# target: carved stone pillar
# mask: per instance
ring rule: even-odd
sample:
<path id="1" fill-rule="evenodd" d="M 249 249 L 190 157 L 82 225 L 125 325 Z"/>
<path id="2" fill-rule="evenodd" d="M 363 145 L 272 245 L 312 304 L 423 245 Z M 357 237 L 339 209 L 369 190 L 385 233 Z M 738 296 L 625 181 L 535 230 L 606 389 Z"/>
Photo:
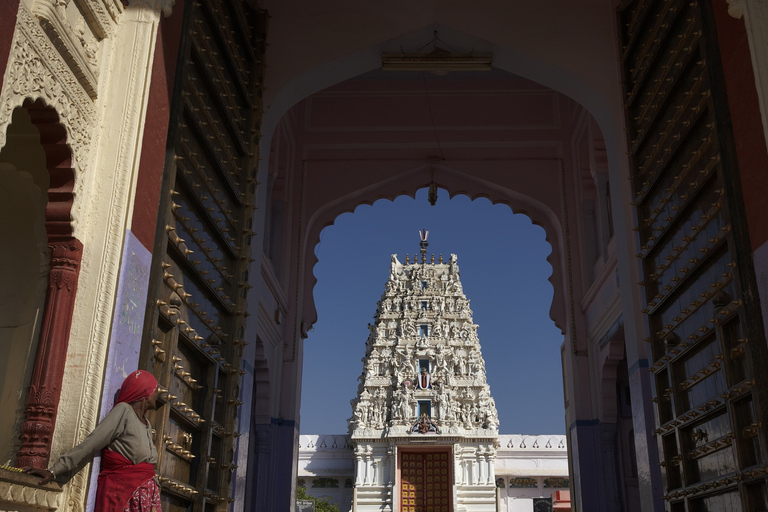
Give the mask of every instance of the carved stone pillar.
<path id="1" fill-rule="evenodd" d="M 455 467 L 454 465 L 456 485 L 463 485 L 465 481 L 464 476 L 464 461 L 460 459 L 460 455 L 455 458 Z"/>
<path id="2" fill-rule="evenodd" d="M 369 485 L 373 485 L 372 478 L 371 457 L 367 452 L 363 459 L 364 461 L 365 473 L 363 483 L 363 485 L 367 486 Z"/>
<path id="3" fill-rule="evenodd" d="M 356 463 L 355 482 L 355 487 L 363 485 L 364 481 L 364 474 L 365 468 L 363 460 L 363 457 L 358 451 L 355 456 Z"/>
<path id="4" fill-rule="evenodd" d="M 21 429 L 21 446 L 17 455 L 16 467 L 31 466 L 41 468 L 47 468 L 50 455 L 51 442 L 61 390 L 82 254 L 82 244 L 75 238 L 62 241 L 50 241 L 48 245 L 51 254 L 48 284 L 38 346 L 28 396 L 26 411 L 26 419 Z"/>

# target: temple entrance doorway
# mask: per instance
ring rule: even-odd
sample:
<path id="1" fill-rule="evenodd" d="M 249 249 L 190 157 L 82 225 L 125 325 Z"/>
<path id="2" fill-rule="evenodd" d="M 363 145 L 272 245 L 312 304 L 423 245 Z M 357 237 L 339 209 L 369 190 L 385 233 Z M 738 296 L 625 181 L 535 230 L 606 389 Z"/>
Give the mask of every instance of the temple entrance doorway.
<path id="1" fill-rule="evenodd" d="M 400 451 L 398 459 L 398 497 L 400 504 L 399 510 L 403 512 L 422 512 L 426 511 L 445 512 L 451 512 L 453 482 L 451 464 L 452 456 L 449 449 L 442 449 L 431 447 L 429 449 L 416 451 L 408 450 Z"/>

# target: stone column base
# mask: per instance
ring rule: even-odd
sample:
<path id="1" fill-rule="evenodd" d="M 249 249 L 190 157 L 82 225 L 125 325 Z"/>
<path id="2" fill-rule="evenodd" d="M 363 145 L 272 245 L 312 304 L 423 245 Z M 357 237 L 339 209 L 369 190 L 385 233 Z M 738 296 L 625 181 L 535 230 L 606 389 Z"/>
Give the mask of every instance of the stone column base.
<path id="1" fill-rule="evenodd" d="M 62 487 L 56 483 L 50 483 L 44 486 L 36 485 L 40 478 L 31 475 L 0 469 L 0 512 L 24 512 L 53 511 L 59 509 L 62 499 Z"/>

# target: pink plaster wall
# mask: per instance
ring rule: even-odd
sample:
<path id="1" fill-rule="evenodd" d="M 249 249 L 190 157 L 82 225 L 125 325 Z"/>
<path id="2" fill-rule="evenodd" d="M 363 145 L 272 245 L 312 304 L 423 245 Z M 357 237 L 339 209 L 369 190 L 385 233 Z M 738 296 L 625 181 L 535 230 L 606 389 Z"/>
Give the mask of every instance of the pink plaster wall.
<path id="1" fill-rule="evenodd" d="M 713 2 L 713 8 L 716 16 L 717 34 L 721 52 L 721 57 L 729 100 L 729 106 L 741 181 L 741 186 L 746 214 L 748 219 L 750 241 L 753 252 L 768 241 L 768 207 L 764 198 L 768 195 L 768 158 L 759 106 L 751 57 L 745 26 L 743 19 L 735 19 L 728 14 L 728 4 L 724 2 Z"/>
<path id="2" fill-rule="evenodd" d="M 303 237 L 284 237 L 290 245 L 284 249 L 302 257 L 305 267 L 288 280 L 295 285 L 304 279 L 302 319 L 311 323 L 317 318 L 312 300 L 314 249 L 321 231 L 340 214 L 378 199 L 409 195 L 433 182 L 452 193 L 490 199 L 510 206 L 516 213 L 524 213 L 545 229 L 553 249 L 550 259 L 555 295 L 551 311 L 552 318 L 565 332 L 568 322 L 564 294 L 567 287 L 563 243 L 565 235 L 561 221 L 564 211 L 563 192 L 568 199 L 568 209 L 575 220 L 580 212 L 578 188 L 583 187 L 582 170 L 575 170 L 571 144 L 574 130 L 587 130 L 591 123 L 583 123 L 584 109 L 572 100 L 548 88 L 504 72 L 454 74 L 445 77 L 377 71 L 318 92 L 292 109 L 279 130 L 290 133 L 295 146 L 293 164 L 287 171 L 287 196 L 293 204 L 302 204 L 302 217 L 292 219 L 286 231 L 302 231 Z M 570 235 L 575 242 L 572 254 L 574 268 L 581 267 L 578 225 L 572 220 Z M 578 302 L 588 286 L 581 272 L 574 272 L 573 277 Z M 584 330 L 583 322 L 577 319 L 577 328 Z"/>
<path id="3" fill-rule="evenodd" d="M 440 37 L 458 51 L 493 51 L 495 66 L 531 79 L 573 97 L 600 118 L 620 114 L 620 104 L 609 106 L 605 101 L 618 101 L 614 29 L 614 6 L 612 0 L 512 2 L 501 0 L 483 0 L 476 2 L 459 2 L 451 0 L 428 0 L 421 2 L 398 0 L 382 3 L 356 2 L 313 2 L 309 0 L 265 0 L 259 4 L 271 14 L 269 30 L 270 46 L 267 55 L 270 66 L 266 84 L 265 102 L 273 112 L 267 114 L 266 123 L 276 122 L 288 108 L 303 98 L 334 84 L 380 66 L 380 52 L 385 51 L 416 51 L 431 40 L 435 29 Z"/>

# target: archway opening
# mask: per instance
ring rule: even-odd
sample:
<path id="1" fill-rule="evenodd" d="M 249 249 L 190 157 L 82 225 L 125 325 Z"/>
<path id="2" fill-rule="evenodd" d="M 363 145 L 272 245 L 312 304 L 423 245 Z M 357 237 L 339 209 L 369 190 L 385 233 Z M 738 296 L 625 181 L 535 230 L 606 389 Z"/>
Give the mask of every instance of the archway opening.
<path id="1" fill-rule="evenodd" d="M 469 300 L 486 364 L 487 377 L 499 411 L 500 434 L 565 434 L 560 349 L 564 336 L 549 317 L 554 288 L 549 281 L 553 269 L 547 259 L 551 250 L 543 229 L 533 225 L 526 215 L 514 214 L 507 205 L 495 205 L 483 198 L 472 200 L 464 195 L 451 198 L 441 188 L 435 206 L 429 205 L 427 189 L 420 189 L 413 199 L 403 195 L 393 201 L 383 200 L 337 217 L 333 225 L 324 229 L 315 251 L 318 261 L 313 271 L 317 280 L 314 291 L 318 320 L 305 342 L 301 419 L 301 434 L 338 434 L 347 432 L 346 420 L 351 414 L 349 400 L 355 396 L 368 334 L 367 322 L 371 322 L 388 276 L 390 254 L 396 253 L 401 262 L 408 256 L 412 259 L 419 250 L 418 229 L 429 229 L 428 259 L 434 253 L 436 262 L 442 257 L 446 262 L 452 253 L 457 255 L 465 294 Z"/>
<path id="2" fill-rule="evenodd" d="M 568 389 L 569 396 L 556 405 L 561 424 L 580 447 L 574 456 L 576 467 L 591 464 L 597 438 L 592 434 L 596 413 L 587 359 L 588 347 L 607 325 L 620 321 L 620 298 L 616 276 L 616 241 L 613 230 L 607 144 L 594 116 L 570 97 L 519 76 L 497 69 L 484 76 L 460 73 L 437 77 L 422 73 L 372 71 L 337 84 L 304 99 L 288 111 L 273 133 L 267 181 L 268 196 L 264 256 L 273 263 L 274 281 L 297 293 L 294 299 L 275 294 L 275 302 L 287 304 L 275 312 L 277 328 L 291 331 L 290 319 L 297 335 L 303 337 L 309 327 L 321 328 L 317 308 L 321 299 L 312 293 L 319 277 L 317 263 L 322 257 L 323 228 L 339 222 L 340 215 L 381 199 L 393 199 L 433 185 L 472 199 L 487 198 L 523 214 L 546 231 L 550 264 L 546 275 L 553 284 L 552 295 L 542 310 L 569 339 L 551 362 L 566 361 L 553 372 L 558 390 Z M 411 228 L 413 241 L 382 249 L 384 263 L 393 252 L 404 262 L 404 253 L 418 251 L 417 228 L 435 229 L 418 218 Z M 354 239 L 345 240 L 347 259 L 340 276 L 328 280 L 358 279 L 349 272 L 351 259 L 362 259 Z M 357 302 L 370 308 L 361 315 L 369 323 L 385 281 L 382 276 L 372 287 L 372 297 Z M 352 361 L 320 364 L 333 375 L 346 365 L 354 368 L 351 380 L 360 373 L 359 353 Z M 507 352 L 500 358 L 486 353 L 482 318 L 476 318 L 486 361 L 515 357 Z M 341 402 L 343 420 L 333 430 L 343 432 L 350 413 L 347 394 Z M 304 389 L 318 389 L 299 368 L 296 373 Z M 498 389 L 490 379 L 492 393 L 509 395 L 516 389 Z M 312 332 L 302 358 L 311 359 Z M 429 247 L 446 258 L 454 249 Z M 327 404 L 327 395 L 302 400 Z M 343 329 L 353 329 L 349 317 L 339 321 Z M 351 343 L 365 344 L 365 329 Z M 286 403 L 297 404 L 296 394 L 286 393 Z M 282 313 L 286 314 L 288 328 L 281 325 Z M 307 432 L 307 425 L 298 422 L 302 432 Z M 465 268 L 464 258 L 459 254 L 460 267 Z"/>

